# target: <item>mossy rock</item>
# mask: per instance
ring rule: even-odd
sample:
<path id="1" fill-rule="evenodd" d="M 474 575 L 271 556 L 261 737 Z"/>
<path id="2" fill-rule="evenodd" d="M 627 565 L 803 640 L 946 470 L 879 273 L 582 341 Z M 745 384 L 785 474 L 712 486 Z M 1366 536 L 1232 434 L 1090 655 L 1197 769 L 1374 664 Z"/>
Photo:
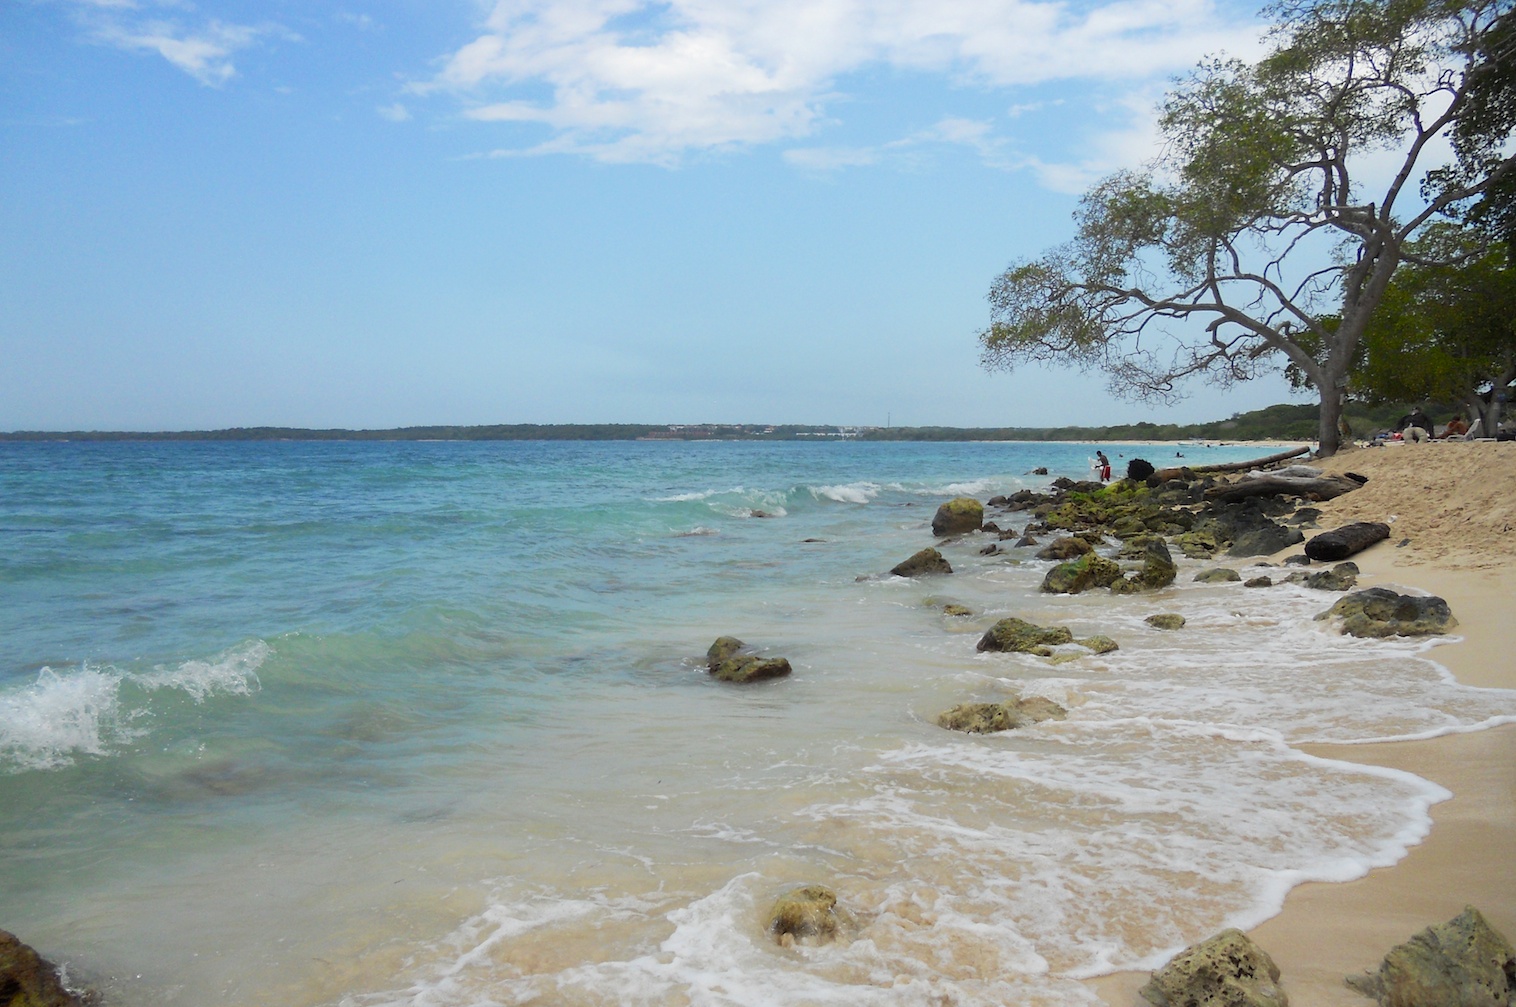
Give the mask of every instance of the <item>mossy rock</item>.
<path id="1" fill-rule="evenodd" d="M 1174 613 L 1160 613 L 1148 617 L 1144 620 L 1146 624 L 1160 630 L 1177 630 L 1183 628 L 1187 621 L 1184 616 Z"/>
<path id="2" fill-rule="evenodd" d="M 1460 915 L 1445 923 L 1433 925 L 1390 951 L 1376 972 L 1346 978 L 1348 987 L 1377 1000 L 1382 1007 L 1507 1007 L 1516 1002 L 1516 952 L 1506 938 L 1493 928 L 1477 909 L 1469 905 Z"/>
<path id="3" fill-rule="evenodd" d="M 1338 564 L 1329 570 L 1308 573 L 1296 572 L 1286 579 L 1290 583 L 1298 583 L 1312 589 L 1330 591 L 1347 591 L 1356 586 L 1359 569 L 1355 564 L 1349 562 Z"/>
<path id="4" fill-rule="evenodd" d="M 1156 590 L 1172 584 L 1176 577 L 1177 570 L 1166 543 L 1160 538 L 1155 538 L 1148 543 L 1144 556 L 1144 565 L 1141 571 L 1132 578 L 1145 590 Z"/>
<path id="5" fill-rule="evenodd" d="M 1050 720 L 1064 720 L 1068 712 L 1061 705 L 1044 697 L 1025 697 L 1002 703 L 964 703 L 938 715 L 937 724 L 942 728 L 969 733 L 996 733 Z"/>
<path id="6" fill-rule="evenodd" d="M 953 571 L 951 566 L 936 548 L 926 548 L 919 551 L 906 560 L 892 568 L 890 572 L 896 576 L 911 578 L 925 576 L 951 574 Z"/>
<path id="7" fill-rule="evenodd" d="M 1084 539 L 1076 536 L 1066 536 L 1057 539 L 1045 546 L 1036 554 L 1038 559 L 1053 560 L 1074 560 L 1093 551 L 1092 545 Z"/>
<path id="8" fill-rule="evenodd" d="M 1267 575 L 1261 575 L 1244 581 L 1244 587 L 1252 588 L 1269 587 L 1273 586 L 1273 581 L 1271 576 Z"/>
<path id="9" fill-rule="evenodd" d="M 1108 636 L 1096 635 L 1091 637 L 1074 641 L 1076 643 L 1098 654 L 1104 654 L 1119 650 L 1119 644 Z"/>
<path id="10" fill-rule="evenodd" d="M 1113 561 L 1091 552 L 1072 562 L 1059 564 L 1047 572 L 1040 589 L 1046 593 L 1076 594 L 1094 587 L 1107 587 L 1121 578 L 1121 567 Z"/>
<path id="11" fill-rule="evenodd" d="M 744 649 L 746 645 L 739 639 L 733 636 L 721 636 L 708 649 L 706 657 L 708 668 L 713 669 L 736 655 Z"/>
<path id="12" fill-rule="evenodd" d="M 1203 942 L 1186 948 L 1153 974 L 1149 983 L 1140 990 L 1141 996 L 1157 1007 L 1287 1007 L 1287 997 L 1278 984 L 1280 971 L 1269 955 L 1238 929 L 1228 929 Z"/>
<path id="13" fill-rule="evenodd" d="M 1335 616 L 1343 617 L 1342 632 L 1358 637 L 1381 638 L 1392 636 L 1419 636 L 1444 634 L 1459 625 L 1445 600 L 1435 596 L 1420 597 L 1401 595 L 1385 588 L 1370 588 L 1341 598 L 1327 611 L 1315 617 L 1320 620 Z"/>
<path id="14" fill-rule="evenodd" d="M 1207 531 L 1188 531 L 1176 537 L 1175 544 L 1184 556 L 1193 559 L 1211 559 L 1221 547 L 1213 534 Z"/>
<path id="15" fill-rule="evenodd" d="M 974 615 L 973 610 L 965 606 L 958 604 L 947 604 L 942 606 L 941 612 L 945 615 L 956 618 L 969 617 Z"/>
<path id="16" fill-rule="evenodd" d="M 776 901 L 769 915 L 768 931 L 781 946 L 829 944 L 857 925 L 851 915 L 839 906 L 835 891 L 821 885 L 808 885 L 785 894 Z"/>
<path id="17" fill-rule="evenodd" d="M 1194 576 L 1193 581 L 1201 583 L 1213 583 L 1238 582 L 1242 580 L 1240 573 L 1234 569 L 1222 567 L 1218 567 L 1201 571 Z"/>
<path id="18" fill-rule="evenodd" d="M 984 506 L 979 500 L 968 497 L 958 497 L 941 505 L 933 517 L 932 532 L 939 536 L 960 534 L 978 530 L 982 527 L 984 518 Z"/>
<path id="19" fill-rule="evenodd" d="M 1071 643 L 1074 637 L 1067 627 L 1042 627 L 1015 617 L 1000 620 L 985 633 L 976 646 L 978 652 L 1024 652 L 1046 657 L 1052 654 L 1051 647 Z"/>
<path id="20" fill-rule="evenodd" d="M 58 970 L 53 964 L 40 957 L 35 950 L 7 931 L 0 930 L 0 1003 L 10 1007 L 80 1007 L 82 1001 L 70 993 L 60 981 Z"/>
<path id="21" fill-rule="evenodd" d="M 710 671 L 711 675 L 719 681 L 742 684 L 769 679 L 785 677 L 791 674 L 792 668 L 787 659 L 781 658 L 762 659 L 752 655 L 743 655 L 739 654 L 722 662 Z"/>

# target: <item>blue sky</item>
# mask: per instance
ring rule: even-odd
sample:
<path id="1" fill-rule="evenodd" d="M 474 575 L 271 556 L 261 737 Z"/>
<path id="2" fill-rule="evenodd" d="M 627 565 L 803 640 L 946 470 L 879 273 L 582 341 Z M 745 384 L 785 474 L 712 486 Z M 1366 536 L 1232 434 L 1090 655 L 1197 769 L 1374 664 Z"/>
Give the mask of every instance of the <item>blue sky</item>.
<path id="1" fill-rule="evenodd" d="M 1070 236 L 1077 193 L 1105 173 L 1153 155 L 1152 105 L 1170 79 L 1208 52 L 1252 53 L 1261 27 L 1253 8 L 1193 0 L 1056 3 L 1033 0 L 567 0 L 308 2 L 199 0 L 8 0 L 0 9 L 0 429 L 174 429 L 255 425 L 378 427 L 436 423 L 585 422 L 782 422 L 864 424 L 1030 425 L 1214 418 L 1287 398 L 1277 379 L 1222 392 L 1202 386 L 1172 410 L 1110 398 L 1101 376 L 1041 371 L 985 374 L 974 335 L 987 322 L 986 289 L 999 270 Z"/>

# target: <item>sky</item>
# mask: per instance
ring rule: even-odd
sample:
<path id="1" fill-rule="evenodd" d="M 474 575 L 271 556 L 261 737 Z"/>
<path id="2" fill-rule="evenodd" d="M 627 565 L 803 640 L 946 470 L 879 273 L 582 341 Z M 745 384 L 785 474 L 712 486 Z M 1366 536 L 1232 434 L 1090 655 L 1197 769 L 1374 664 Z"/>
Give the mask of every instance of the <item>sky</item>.
<path id="1" fill-rule="evenodd" d="M 1263 26 L 1254 6 L 1222 0 L 351 0 L 5 0 L 0 5 L 0 430 L 201 429 L 258 425 L 369 428 L 430 424 L 673 422 L 1025 426 L 1215 419 L 1290 398 L 1279 378 L 1221 390 L 1198 384 L 1177 407 L 1114 398 L 1101 375 L 1037 369 L 987 374 L 978 363 L 990 281 L 1010 264 L 1071 238 L 1078 194 L 1102 176 L 1155 155 L 1154 105 L 1174 79 L 1207 54 L 1254 55 Z"/>

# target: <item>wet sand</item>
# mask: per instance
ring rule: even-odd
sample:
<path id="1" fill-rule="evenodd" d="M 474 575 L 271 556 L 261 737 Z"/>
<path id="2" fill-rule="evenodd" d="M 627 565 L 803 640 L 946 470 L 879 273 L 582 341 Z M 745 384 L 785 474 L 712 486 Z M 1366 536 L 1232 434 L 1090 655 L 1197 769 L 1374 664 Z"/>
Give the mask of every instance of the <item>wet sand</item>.
<path id="1" fill-rule="evenodd" d="M 1279 964 L 1282 984 L 1294 1007 L 1364 1007 L 1372 1002 L 1344 986 L 1343 976 L 1375 968 L 1388 950 L 1431 923 L 1447 920 L 1472 903 L 1510 940 L 1516 934 L 1516 724 L 1471 733 L 1413 742 L 1350 746 L 1307 746 L 1312 754 L 1408 771 L 1446 787 L 1455 797 L 1434 807 L 1432 833 L 1399 863 L 1348 883 L 1300 885 L 1289 894 L 1282 912 L 1251 932 L 1253 937 Z M 1321 505 L 1323 529 L 1359 520 L 1391 521 L 1392 537 L 1353 558 L 1362 570 L 1360 585 L 1412 588 L 1444 597 L 1458 620 L 1460 641 L 1436 647 L 1429 654 L 1468 686 L 1516 688 L 1516 443 L 1430 443 L 1344 451 L 1321 465 L 1331 472 L 1353 471 L 1370 477 L 1364 488 Z M 1114 1007 L 1144 1003 L 1138 993 L 1148 973 L 1123 973 L 1094 981 L 1095 989 Z"/>

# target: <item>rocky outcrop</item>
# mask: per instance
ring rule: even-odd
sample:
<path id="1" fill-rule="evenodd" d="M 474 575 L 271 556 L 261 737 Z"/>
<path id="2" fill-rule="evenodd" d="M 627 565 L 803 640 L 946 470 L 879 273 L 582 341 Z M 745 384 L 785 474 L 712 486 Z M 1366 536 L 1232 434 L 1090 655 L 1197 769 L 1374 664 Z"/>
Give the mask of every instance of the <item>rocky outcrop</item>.
<path id="1" fill-rule="evenodd" d="M 39 956 L 36 951 L 9 932 L 0 929 L 0 1005 L 7 1007 L 81 1007 L 82 1001 L 63 986 L 56 967 Z"/>
<path id="2" fill-rule="evenodd" d="M 1287 997 L 1278 983 L 1280 972 L 1270 956 L 1239 930 L 1228 929 L 1179 953 L 1162 968 L 1152 974 L 1151 980 L 1139 993 L 1156 1007 L 1287 1007 Z"/>
<path id="3" fill-rule="evenodd" d="M 724 636 L 717 639 L 707 651 L 707 668 L 712 677 L 720 681 L 742 684 L 763 680 L 788 676 L 792 671 L 790 663 L 785 658 L 762 658 L 746 652 L 746 644 L 733 636 Z"/>
<path id="4" fill-rule="evenodd" d="M 953 535 L 978 530 L 983 526 L 984 506 L 979 500 L 968 497 L 958 497 L 941 505 L 934 516 L 932 523 L 933 534 L 939 536 Z"/>
<path id="5" fill-rule="evenodd" d="M 1353 562 L 1344 562 L 1336 565 L 1329 570 L 1306 573 L 1299 572 L 1292 574 L 1286 579 L 1286 583 L 1298 583 L 1313 589 L 1332 591 L 1346 591 L 1356 586 L 1359 569 Z"/>
<path id="6" fill-rule="evenodd" d="M 1328 610 L 1316 616 L 1317 620 L 1342 617 L 1342 632 L 1358 637 L 1381 638 L 1392 636 L 1420 636 L 1446 633 L 1458 625 L 1445 600 L 1437 596 L 1418 597 L 1403 595 L 1385 588 L 1370 588 L 1342 597 Z"/>
<path id="7" fill-rule="evenodd" d="M 1427 928 L 1407 942 L 1392 949 L 1376 971 L 1346 978 L 1348 986 L 1378 1001 L 1382 1007 L 1509 1007 L 1516 1002 L 1516 953 L 1509 942 L 1485 920 L 1478 910 L 1471 906 L 1449 922 Z"/>
<path id="8" fill-rule="evenodd" d="M 1093 551 L 1091 544 L 1082 538 L 1071 536 L 1065 536 L 1057 539 L 1040 550 L 1036 555 L 1038 559 L 1067 561 L 1076 559 Z"/>
<path id="9" fill-rule="evenodd" d="M 939 714 L 936 724 L 946 729 L 970 733 L 995 733 L 1049 720 L 1063 720 L 1068 712 L 1064 707 L 1043 697 L 1026 697 L 1003 703 L 965 703 Z"/>
<path id="10" fill-rule="evenodd" d="M 1177 630 L 1183 627 L 1187 621 L 1184 616 L 1174 613 L 1160 613 L 1148 617 L 1144 620 L 1146 624 L 1160 630 Z"/>
<path id="11" fill-rule="evenodd" d="M 1207 583 L 1238 582 L 1242 580 L 1240 573 L 1234 569 L 1222 567 L 1217 567 L 1202 571 L 1194 575 L 1194 582 Z"/>
<path id="12" fill-rule="evenodd" d="M 823 885 L 808 885 L 785 894 L 778 899 L 770 912 L 768 930 L 781 946 L 790 947 L 796 945 L 819 945 L 833 942 L 855 926 L 852 916 L 838 904 L 836 893 Z"/>
<path id="13" fill-rule="evenodd" d="M 952 574 L 952 567 L 939 551 L 933 548 L 926 548 L 919 551 L 909 558 L 892 568 L 890 572 L 894 575 L 907 578 L 933 575 Z"/>
<path id="14" fill-rule="evenodd" d="M 1093 587 L 1107 587 L 1120 580 L 1122 575 L 1120 566 L 1113 561 L 1091 552 L 1072 562 L 1062 563 L 1048 571 L 1041 586 L 1042 592 L 1051 593 L 1076 594 Z"/>
<path id="15" fill-rule="evenodd" d="M 976 646 L 978 652 L 1023 652 L 1046 657 L 1052 654 L 1051 647 L 1073 642 L 1072 632 L 1067 627 L 1042 627 L 1014 617 L 1000 620 L 985 633 Z"/>

